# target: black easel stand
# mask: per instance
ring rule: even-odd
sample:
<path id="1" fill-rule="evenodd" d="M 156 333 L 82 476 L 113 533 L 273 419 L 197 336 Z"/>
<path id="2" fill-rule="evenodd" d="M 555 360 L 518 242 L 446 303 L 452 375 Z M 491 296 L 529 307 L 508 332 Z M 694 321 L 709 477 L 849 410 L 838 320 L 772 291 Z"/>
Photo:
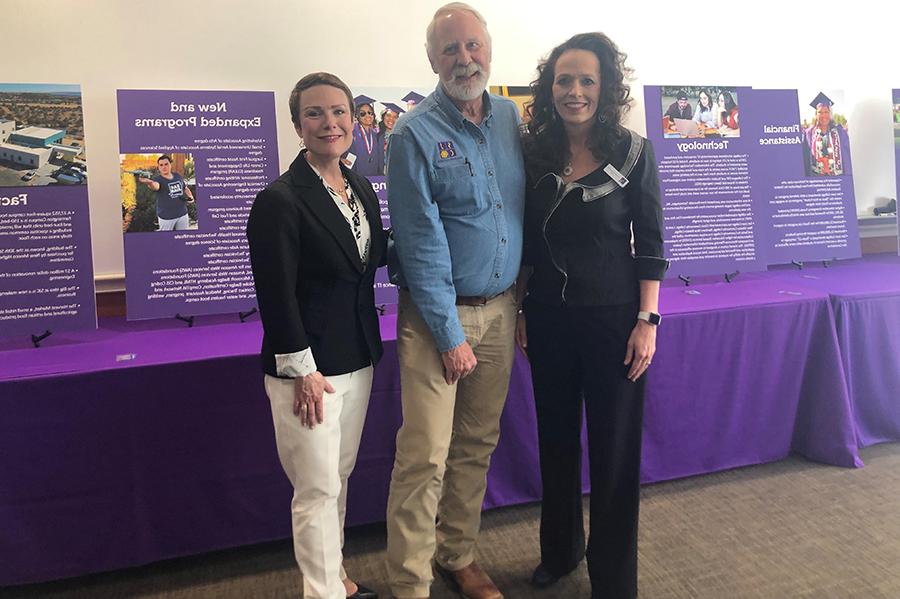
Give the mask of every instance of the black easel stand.
<path id="1" fill-rule="evenodd" d="M 179 314 L 176 314 L 175 317 L 177 319 L 188 324 L 188 328 L 192 328 L 194 321 L 194 316 L 183 316 Z"/>
<path id="2" fill-rule="evenodd" d="M 49 330 L 45 330 L 45 332 L 39 335 L 31 334 L 31 341 L 34 347 L 37 348 L 41 347 L 40 344 L 43 340 L 49 337 L 53 333 Z"/>
<path id="3" fill-rule="evenodd" d="M 791 263 L 792 264 L 798 268 L 799 270 L 803 270 L 804 266 L 804 265 L 803 261 L 796 260 L 792 260 Z"/>
<path id="4" fill-rule="evenodd" d="M 248 317 L 258 312 L 258 309 L 255 307 L 250 310 L 245 312 L 239 312 L 238 315 L 241 323 L 244 323 Z"/>
<path id="5" fill-rule="evenodd" d="M 682 281 L 684 283 L 686 287 L 690 286 L 691 278 L 690 276 L 686 275 L 678 275 L 678 279 Z"/>
<path id="6" fill-rule="evenodd" d="M 376 305 L 376 310 L 379 316 L 384 316 L 386 313 L 386 307 L 385 303 L 380 305 Z"/>
<path id="7" fill-rule="evenodd" d="M 731 283 L 740 273 L 740 269 L 730 273 L 725 273 L 724 277 L 727 283 Z"/>

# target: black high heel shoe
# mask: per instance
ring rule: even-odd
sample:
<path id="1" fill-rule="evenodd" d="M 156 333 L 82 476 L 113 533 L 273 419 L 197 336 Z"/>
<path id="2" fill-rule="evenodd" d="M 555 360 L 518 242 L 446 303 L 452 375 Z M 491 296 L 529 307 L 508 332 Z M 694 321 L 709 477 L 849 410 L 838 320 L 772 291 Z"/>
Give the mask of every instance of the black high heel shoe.
<path id="1" fill-rule="evenodd" d="M 534 569 L 530 580 L 530 584 L 535 587 L 541 589 L 547 588 L 555 584 L 563 577 L 571 573 L 574 570 L 558 575 L 554 574 L 541 563 Z"/>
<path id="2" fill-rule="evenodd" d="M 347 599 L 378 599 L 378 593 L 358 583 L 357 584 L 358 590 L 353 594 L 347 596 Z"/>

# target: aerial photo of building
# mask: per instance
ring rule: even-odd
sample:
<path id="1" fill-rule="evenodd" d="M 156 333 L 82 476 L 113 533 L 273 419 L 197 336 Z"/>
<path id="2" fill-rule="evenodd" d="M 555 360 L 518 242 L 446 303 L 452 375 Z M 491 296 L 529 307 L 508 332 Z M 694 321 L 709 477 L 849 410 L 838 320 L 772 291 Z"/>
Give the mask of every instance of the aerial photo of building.
<path id="1" fill-rule="evenodd" d="M 62 140 L 66 133 L 65 129 L 53 129 L 29 126 L 18 130 L 15 129 L 15 120 L 2 120 L 0 124 L 0 160 L 6 160 L 17 164 L 39 168 L 49 161 L 56 144 L 61 144 Z"/>
<path id="2" fill-rule="evenodd" d="M 50 159 L 52 150 L 49 148 L 35 148 L 6 143 L 0 143 L 0 160 L 4 160 L 26 166 L 32 166 L 38 168 L 47 163 Z"/>
<path id="3" fill-rule="evenodd" d="M 48 148 L 55 144 L 60 144 L 66 133 L 66 129 L 53 129 L 29 126 L 18 130 L 12 133 L 9 137 L 9 143 L 35 148 Z"/>
<path id="4" fill-rule="evenodd" d="M 15 127 L 16 121 L 9 119 L 0 119 L 0 143 L 6 143 L 11 133 L 15 131 Z"/>
<path id="5" fill-rule="evenodd" d="M 62 184 L 85 184 L 87 179 L 87 173 L 80 89 L 78 85 L 58 84 L 40 84 L 0 83 L 0 187 L 35 186 Z"/>

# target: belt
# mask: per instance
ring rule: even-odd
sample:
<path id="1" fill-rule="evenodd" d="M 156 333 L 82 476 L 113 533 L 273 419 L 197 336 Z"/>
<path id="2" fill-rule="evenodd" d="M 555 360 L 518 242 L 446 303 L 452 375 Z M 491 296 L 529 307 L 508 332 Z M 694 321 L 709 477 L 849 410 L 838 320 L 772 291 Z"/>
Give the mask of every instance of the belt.
<path id="1" fill-rule="evenodd" d="M 505 293 L 505 291 L 490 297 L 480 296 L 456 296 L 455 304 L 458 306 L 482 306 Z"/>
<path id="2" fill-rule="evenodd" d="M 496 298 L 501 296 L 509 290 L 508 289 L 493 296 L 461 296 L 457 295 L 455 301 L 455 305 L 460 306 L 482 306 Z M 409 292 L 408 288 L 400 286 L 400 290 L 408 293 Z"/>

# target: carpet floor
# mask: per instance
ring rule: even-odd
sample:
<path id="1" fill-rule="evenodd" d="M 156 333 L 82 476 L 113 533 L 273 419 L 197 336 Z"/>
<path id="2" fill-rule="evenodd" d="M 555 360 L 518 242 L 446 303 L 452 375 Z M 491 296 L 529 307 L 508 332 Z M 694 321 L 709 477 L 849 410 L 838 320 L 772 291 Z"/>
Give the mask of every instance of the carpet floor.
<path id="1" fill-rule="evenodd" d="M 639 585 L 642 599 L 900 599 L 900 443 L 875 446 L 862 451 L 865 469 L 847 469 L 817 464 L 795 457 L 772 463 L 646 486 L 642 490 L 639 554 Z M 299 574 L 294 565 L 291 542 L 286 540 L 156 563 L 142 567 L 29 586 L 0 588 L 0 599 L 41 597 L 83 599 L 137 597 L 155 599 L 298 598 Z M 539 504 L 494 509 L 485 513 L 477 558 L 508 598 L 589 598 L 590 588 L 585 564 L 553 587 L 539 592 L 526 582 L 538 559 Z M 384 562 L 385 530 L 383 524 L 350 529 L 347 534 L 344 565 L 351 576 L 389 597 Z M 438 579 L 431 590 L 434 599 L 457 597 Z"/>

